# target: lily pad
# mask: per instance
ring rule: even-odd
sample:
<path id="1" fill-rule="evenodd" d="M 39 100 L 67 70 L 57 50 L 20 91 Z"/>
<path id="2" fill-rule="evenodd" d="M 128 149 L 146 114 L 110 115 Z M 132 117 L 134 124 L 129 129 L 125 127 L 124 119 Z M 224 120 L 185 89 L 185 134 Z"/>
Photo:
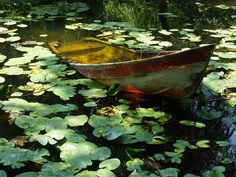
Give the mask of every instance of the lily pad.
<path id="1" fill-rule="evenodd" d="M 28 74 L 28 72 L 23 70 L 22 68 L 18 67 L 8 67 L 6 68 L 0 69 L 0 73 L 2 74 L 11 75 L 19 75 Z"/>
<path id="2" fill-rule="evenodd" d="M 16 42 L 20 40 L 22 38 L 19 36 L 12 36 L 14 37 L 10 37 L 6 38 L 6 41 L 12 42 Z"/>
<path id="3" fill-rule="evenodd" d="M 0 63 L 4 62 L 7 57 L 4 55 L 0 54 Z"/>
<path id="4" fill-rule="evenodd" d="M 6 42 L 6 39 L 1 37 L 0 38 L 0 43 L 2 43 Z"/>
<path id="5" fill-rule="evenodd" d="M 5 78 L 1 76 L 0 77 L 0 83 L 4 83 L 5 82 Z"/>
<path id="6" fill-rule="evenodd" d="M 89 90 L 79 90 L 79 91 L 78 93 L 86 97 L 91 98 L 102 98 L 107 96 L 106 94 L 106 90 L 97 88 L 93 88 Z"/>
<path id="7" fill-rule="evenodd" d="M 25 24 L 18 24 L 17 27 L 24 28 L 25 28 L 29 25 Z"/>
<path id="8" fill-rule="evenodd" d="M 32 57 L 20 57 L 18 58 L 12 58 L 8 59 L 8 61 L 3 64 L 6 66 L 10 66 L 23 65 L 31 62 L 34 58 Z"/>
<path id="9" fill-rule="evenodd" d="M 77 126 L 81 126 L 85 124 L 88 120 L 88 117 L 85 115 L 80 115 L 76 116 L 66 116 L 65 119 L 66 123 L 70 126 L 72 127 Z"/>
<path id="10" fill-rule="evenodd" d="M 99 164 L 99 168 L 104 168 L 109 170 L 113 170 L 119 167 L 120 165 L 120 160 L 116 158 L 112 158 L 114 159 L 108 159 L 104 161 Z"/>
<path id="11" fill-rule="evenodd" d="M 16 21 L 10 20 L 12 21 L 8 21 L 4 23 L 4 25 L 9 26 L 16 25 L 18 23 Z"/>

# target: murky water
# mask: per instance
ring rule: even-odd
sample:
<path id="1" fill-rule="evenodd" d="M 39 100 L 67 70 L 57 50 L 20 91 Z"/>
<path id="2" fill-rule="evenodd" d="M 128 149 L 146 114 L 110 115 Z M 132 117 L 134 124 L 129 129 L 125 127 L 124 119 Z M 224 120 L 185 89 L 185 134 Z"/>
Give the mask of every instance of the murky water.
<path id="1" fill-rule="evenodd" d="M 227 171 L 226 176 L 230 177 L 235 175 L 235 169 L 236 161 L 235 157 L 236 153 L 236 135 L 231 133 L 233 133 L 236 126 L 227 126 L 218 121 L 207 122 L 209 129 L 205 130 L 201 130 L 192 128 L 184 128 L 176 124 L 178 121 L 184 118 L 196 116 L 194 112 L 186 111 L 189 108 L 184 108 L 176 102 L 173 103 L 168 101 L 151 98 L 145 98 L 136 104 L 147 106 L 163 106 L 163 110 L 172 113 L 176 119 L 165 127 L 168 131 L 168 133 L 173 140 L 184 138 L 189 140 L 204 139 L 215 140 L 228 139 L 230 146 L 222 148 L 213 146 L 209 149 L 186 152 L 184 161 L 180 167 L 181 171 L 180 176 L 190 171 L 197 174 L 201 171 L 208 169 L 218 163 L 218 157 L 223 154 L 227 157 L 231 157 L 234 162 L 229 165 L 226 165 Z M 169 11 L 179 16 L 178 18 L 168 18 L 168 28 L 176 28 L 195 27 L 198 32 L 203 28 L 216 29 L 220 27 L 227 27 L 236 23 L 236 21 L 227 20 L 232 14 L 236 14 L 235 11 L 229 12 L 213 10 L 211 7 L 206 11 L 199 12 L 194 3 L 188 1 L 174 2 L 169 4 Z M 28 27 L 24 29 L 19 29 L 19 33 L 22 38 L 22 41 L 32 41 L 45 42 L 44 46 L 48 47 L 47 42 L 58 41 L 62 43 L 77 41 L 84 37 L 95 36 L 96 33 L 83 30 L 71 30 L 65 29 L 65 25 L 71 23 L 63 18 L 57 18 L 57 19 L 50 21 L 43 20 L 27 22 Z M 143 4 L 139 6 L 137 5 L 138 10 L 134 8 L 129 11 L 121 13 L 115 13 L 110 11 L 109 4 L 98 2 L 90 4 L 92 10 L 84 15 L 86 18 L 81 21 L 91 21 L 95 20 L 110 21 L 127 21 L 132 23 L 137 27 L 148 28 L 156 28 L 161 29 L 161 26 L 158 15 L 159 10 L 156 6 L 156 2 L 152 1 L 143 2 L 151 14 L 146 13 L 146 9 L 139 9 Z M 1 137 L 6 137 L 10 138 L 15 136 L 18 132 L 12 130 L 16 127 L 9 126 L 4 116 L 1 116 L 1 120 L 0 133 Z M 12 50 L 11 46 L 7 45 L 2 47 L 1 45 L 0 52 L 10 57 L 15 57 L 20 54 Z M 147 154 L 154 154 L 161 150 L 169 147 L 169 145 L 164 145 L 154 150 L 152 146 L 147 147 Z M 230 5 L 236 6 L 235 2 L 232 0 L 227 2 Z M 40 37 L 41 33 L 49 35 L 45 38 Z M 205 36 L 204 41 L 211 42 L 210 39 Z M 216 4 L 222 1 L 215 1 Z M 121 95 L 121 97 L 126 97 L 126 95 Z M 18 82 L 23 82 L 22 80 L 18 80 Z M 165 102 L 164 104 L 160 104 L 160 102 Z M 143 147 L 141 143 L 139 147 Z M 209 1 L 210 5 L 213 2 Z M 125 1 L 123 5 L 125 7 Z M 186 45 L 192 45 L 191 43 Z M 192 25 L 186 24 L 191 23 Z"/>

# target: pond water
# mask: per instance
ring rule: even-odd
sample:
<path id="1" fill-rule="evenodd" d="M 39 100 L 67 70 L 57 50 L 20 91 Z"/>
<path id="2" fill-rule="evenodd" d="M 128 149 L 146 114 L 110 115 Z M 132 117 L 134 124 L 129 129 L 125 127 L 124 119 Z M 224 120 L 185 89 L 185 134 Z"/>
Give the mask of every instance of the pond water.
<path id="1" fill-rule="evenodd" d="M 15 42 L 8 41 L 0 43 L 0 53 L 8 58 L 2 64 L 1 74 L 6 80 L 2 83 L 6 88 L 1 90 L 2 94 L 3 108 L 0 119 L 0 136 L 10 141 L 15 138 L 19 140 L 19 136 L 27 135 L 34 136 L 33 143 L 26 143 L 23 148 L 34 150 L 45 146 L 52 156 L 47 161 L 60 162 L 59 152 L 66 150 L 64 136 L 69 139 L 65 133 L 62 138 L 54 137 L 55 143 L 44 144 L 29 128 L 36 127 L 32 124 L 25 128 L 27 123 L 21 123 L 17 117 L 26 114 L 35 117 L 39 116 L 48 117 L 47 112 L 54 108 L 45 105 L 39 110 L 27 103 L 17 100 L 8 101 L 12 98 L 18 98 L 33 102 L 48 104 L 76 104 L 78 109 L 72 108 L 63 112 L 56 110 L 50 118 L 63 117 L 75 115 L 88 115 L 90 124 L 78 123 L 79 127 L 67 122 L 72 128 L 74 132 L 88 136 L 88 141 L 95 143 L 98 146 L 107 146 L 112 152 L 112 158 L 119 158 L 121 164 L 119 168 L 113 171 L 118 176 L 128 176 L 133 170 L 126 170 L 125 161 L 132 160 L 130 168 L 140 172 L 140 176 L 151 176 L 151 172 L 164 176 L 169 173 L 163 169 L 169 169 L 171 176 L 175 176 L 175 172 L 179 170 L 179 176 L 194 174 L 209 177 L 224 175 L 230 177 L 236 176 L 236 161 L 235 104 L 235 84 L 236 24 L 236 4 L 233 0 L 223 1 L 170 1 L 167 5 L 167 13 L 162 13 L 157 1 L 124 1 L 120 3 L 110 0 L 105 1 L 87 1 L 90 10 L 80 13 L 79 17 L 69 16 L 65 17 L 61 16 L 57 17 L 46 16 L 42 18 L 19 18 L 17 24 L 27 24 L 24 28 L 14 25 L 6 25 L 6 21 L 12 21 L 12 17 L 7 17 L 4 12 L 0 20 L 0 37 L 6 38 L 10 36 L 20 36 L 20 40 Z M 104 40 L 108 40 L 116 45 L 122 44 L 132 48 L 153 50 L 168 49 L 172 50 L 195 47 L 201 44 L 212 43 L 217 44 L 217 49 L 211 62 L 205 78 L 197 93 L 189 99 L 180 101 L 168 100 L 156 97 L 145 97 L 123 93 L 119 93 L 114 96 L 103 96 L 105 88 L 101 86 L 95 86 L 96 91 L 85 92 L 86 88 L 96 84 L 85 81 L 74 81 L 66 83 L 58 83 L 62 80 L 71 80 L 84 77 L 77 73 L 73 73 L 68 65 L 62 66 L 63 62 L 53 59 L 49 62 L 51 54 L 47 53 L 48 43 L 55 41 L 62 43 L 77 41 L 84 37 L 97 37 Z M 102 115 L 111 114 L 119 109 L 131 119 L 137 112 L 142 119 L 132 124 L 142 127 L 138 131 L 148 130 L 156 133 L 151 142 L 147 140 L 151 135 L 146 132 L 135 137 L 124 136 L 117 138 L 124 133 L 116 123 L 114 130 L 100 129 L 95 122 L 106 118 L 97 119 L 96 115 Z M 24 172 L 41 170 L 42 163 L 26 163 L 26 167 L 18 169 L 13 169 L 8 166 L 0 165 L 0 169 L 4 170 L 11 176 Z M 16 65 L 11 63 L 10 59 L 22 56 L 22 50 L 30 55 L 30 50 L 35 52 L 34 58 L 45 58 L 45 64 L 35 64 L 38 59 Z M 26 71 L 31 71 L 26 75 L 17 75 L 21 70 L 10 71 L 3 68 L 16 66 L 22 68 Z M 1 33 L 1 27 L 19 30 L 11 32 L 18 34 Z M 92 171 L 98 168 L 98 158 L 92 167 L 86 168 Z M 153 116 L 157 114 L 164 114 L 157 119 L 159 123 L 155 125 Z M 66 162 L 70 157 L 65 151 L 61 158 Z M 125 108 L 115 106 L 128 103 L 130 107 L 129 111 Z M 126 122 L 134 121 L 123 118 L 122 127 L 127 126 Z M 109 137 L 98 132 L 99 131 L 108 131 Z M 64 124 L 57 124 L 54 128 L 58 126 L 63 130 Z M 23 92 L 23 95 L 15 96 L 18 92 Z M 45 133 L 49 129 L 38 129 Z M 47 69 L 48 74 L 40 75 L 47 72 L 42 69 Z M 49 127 L 55 126 L 44 122 Z M 33 48 L 40 44 L 41 48 Z M 23 47 L 33 47 L 27 50 Z M 18 86 L 28 86 L 21 89 Z M 49 56 L 42 56 L 45 52 Z M 89 106 L 83 106 L 87 102 Z"/>

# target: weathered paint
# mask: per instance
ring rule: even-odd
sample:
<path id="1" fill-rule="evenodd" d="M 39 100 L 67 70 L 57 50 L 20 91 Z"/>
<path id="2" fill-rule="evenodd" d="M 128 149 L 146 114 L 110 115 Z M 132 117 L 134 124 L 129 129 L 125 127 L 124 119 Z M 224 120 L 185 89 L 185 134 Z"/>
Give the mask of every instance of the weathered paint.
<path id="1" fill-rule="evenodd" d="M 206 46 L 193 49 L 187 51 L 173 52 L 165 52 L 161 56 L 160 51 L 144 51 L 142 54 L 144 58 L 137 60 L 111 63 L 93 64 L 85 64 L 69 62 L 77 71 L 87 77 L 95 80 L 105 85 L 109 86 L 116 83 L 120 85 L 122 90 L 135 93 L 150 94 L 158 94 L 167 97 L 180 99 L 188 97 L 194 93 L 198 87 L 203 77 L 208 64 L 209 60 L 214 48 L 214 45 L 206 45 Z M 60 52 L 56 51 L 59 55 L 63 56 Z"/>

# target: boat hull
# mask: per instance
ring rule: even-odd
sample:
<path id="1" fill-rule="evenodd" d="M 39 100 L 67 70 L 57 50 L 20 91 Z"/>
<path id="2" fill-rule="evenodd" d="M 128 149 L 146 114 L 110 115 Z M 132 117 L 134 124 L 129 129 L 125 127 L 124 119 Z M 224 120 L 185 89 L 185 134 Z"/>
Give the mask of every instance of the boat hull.
<path id="1" fill-rule="evenodd" d="M 152 95 L 159 95 L 165 97 L 177 99 L 181 99 L 186 98 L 192 95 L 196 90 L 205 74 L 206 69 L 209 62 L 210 57 L 214 48 L 211 44 L 207 46 L 203 47 L 192 50 L 176 53 L 165 56 L 159 56 L 152 58 L 128 62 L 115 63 L 111 64 L 86 64 L 70 63 L 76 70 L 82 74 L 87 77 L 95 80 L 105 85 L 110 86 L 114 84 L 119 84 L 121 89 L 121 90 L 136 93 Z"/>
<path id="2" fill-rule="evenodd" d="M 96 80 L 98 82 L 108 86 L 115 84 L 119 84 L 122 91 L 125 91 L 135 93 L 151 95 L 159 95 L 165 97 L 177 99 L 187 98 L 194 93 L 200 84 L 205 74 L 206 69 L 215 46 L 213 45 L 205 45 L 205 46 L 187 50 L 187 51 L 170 52 L 166 51 L 163 52 L 159 51 L 137 51 L 137 54 L 143 58 L 136 60 L 94 64 L 73 62 L 66 56 L 66 52 L 63 47 L 52 45 L 50 45 L 53 50 L 80 73 L 86 77 Z M 77 50 L 81 49 L 82 44 L 78 43 Z M 76 49 L 74 48 L 67 51 L 69 52 Z"/>

